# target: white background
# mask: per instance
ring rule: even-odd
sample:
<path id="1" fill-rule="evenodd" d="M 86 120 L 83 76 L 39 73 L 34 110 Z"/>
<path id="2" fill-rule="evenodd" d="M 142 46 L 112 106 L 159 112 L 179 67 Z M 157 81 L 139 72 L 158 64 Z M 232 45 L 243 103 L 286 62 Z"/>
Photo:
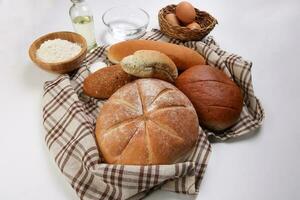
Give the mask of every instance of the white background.
<path id="1" fill-rule="evenodd" d="M 255 93 L 261 100 L 266 112 L 266 118 L 263 126 L 258 132 L 243 138 L 223 143 L 213 144 L 213 149 L 203 181 L 200 188 L 198 199 L 203 200 L 295 200 L 300 199 L 300 132 L 299 128 L 300 100 L 300 66 L 298 60 L 300 56 L 300 0 L 250 0 L 246 1 L 236 0 L 189 0 L 198 8 L 208 11 L 218 19 L 219 24 L 212 33 L 222 48 L 240 55 L 254 63 L 252 71 Z M 1 65 L 0 86 L 1 95 L 0 102 L 0 199 L 27 200 L 41 199 L 46 200 L 66 200 L 77 199 L 76 195 L 61 175 L 54 162 L 50 157 L 44 141 L 44 130 L 42 126 L 41 102 L 43 91 L 43 83 L 56 77 L 37 68 L 29 59 L 27 51 L 31 42 L 42 34 L 62 30 L 72 30 L 68 12 L 71 3 L 66 0 L 0 0 L 0 61 Z M 145 9 L 151 16 L 150 27 L 158 27 L 157 14 L 159 9 L 168 4 L 179 2 L 163 0 L 148 1 L 128 0 L 124 1 L 110 0 L 89 0 L 94 13 L 98 41 L 101 45 L 101 33 L 105 30 L 100 17 L 106 9 L 115 5 L 124 4 L 134 5 Z M 159 192 L 152 195 L 148 199 L 191 199 L 187 195 Z"/>

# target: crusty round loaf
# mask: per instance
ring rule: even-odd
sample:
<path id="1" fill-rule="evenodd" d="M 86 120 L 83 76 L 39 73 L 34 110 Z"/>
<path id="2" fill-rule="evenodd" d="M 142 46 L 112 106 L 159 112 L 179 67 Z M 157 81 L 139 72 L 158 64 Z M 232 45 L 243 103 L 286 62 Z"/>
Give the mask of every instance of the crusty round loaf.
<path id="1" fill-rule="evenodd" d="M 239 118 L 243 105 L 243 97 L 240 88 L 230 79 L 223 72 L 216 68 L 206 65 L 201 65 L 199 66 L 195 66 L 189 69 L 184 72 L 177 78 L 176 82 L 176 86 L 190 99 L 194 106 L 197 112 L 200 124 L 208 128 L 213 130 L 220 131 L 230 127 L 230 126 L 234 125 Z"/>
<path id="2" fill-rule="evenodd" d="M 120 65 L 115 65 L 107 67 L 106 67 L 99 70 L 91 74 L 84 80 L 83 85 L 83 89 L 84 93 L 90 96 L 101 99 L 109 98 L 113 93 L 126 84 L 136 79 L 136 77 L 130 75 L 123 71 Z"/>
<path id="3" fill-rule="evenodd" d="M 107 53 L 108 58 L 111 62 L 116 64 L 120 62 L 124 57 L 131 55 L 135 52 L 139 50 L 152 50 L 159 51 L 165 54 L 173 60 L 178 69 L 183 71 L 193 66 L 198 65 L 205 64 L 205 59 L 198 52 L 184 46 L 169 43 L 165 42 L 148 40 L 129 40 L 127 41 L 120 42 L 111 46 L 108 50 L 108 55 Z"/>
<path id="4" fill-rule="evenodd" d="M 141 50 L 137 51 L 133 54 L 122 59 L 121 64 L 122 69 L 129 74 L 130 74 L 137 77 L 148 78 L 156 78 L 170 82 L 174 82 L 178 75 L 177 68 L 173 61 L 167 56 L 164 54 L 158 51 L 150 50 Z"/>
<path id="5" fill-rule="evenodd" d="M 174 86 L 164 81 L 156 79 L 139 79 L 124 86 L 114 93 L 103 106 L 100 114 L 97 120 L 95 133 L 100 150 L 106 162 L 114 164 L 142 165 L 161 164 L 169 164 L 182 161 L 188 154 L 195 144 L 198 136 L 199 126 L 196 112 L 192 104 L 186 96 Z"/>

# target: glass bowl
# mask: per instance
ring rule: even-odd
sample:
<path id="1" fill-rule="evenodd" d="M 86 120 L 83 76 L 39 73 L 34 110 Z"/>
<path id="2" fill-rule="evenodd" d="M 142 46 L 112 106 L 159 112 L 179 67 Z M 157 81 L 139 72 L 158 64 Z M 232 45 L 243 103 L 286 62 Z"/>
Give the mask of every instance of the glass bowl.
<path id="1" fill-rule="evenodd" d="M 102 18 L 103 22 L 108 28 L 109 33 L 115 38 L 122 40 L 126 40 L 139 38 L 145 34 L 147 26 L 148 26 L 149 22 L 149 14 L 144 10 L 140 8 L 129 6 L 116 6 L 118 7 L 113 7 L 108 10 L 103 14 Z"/>

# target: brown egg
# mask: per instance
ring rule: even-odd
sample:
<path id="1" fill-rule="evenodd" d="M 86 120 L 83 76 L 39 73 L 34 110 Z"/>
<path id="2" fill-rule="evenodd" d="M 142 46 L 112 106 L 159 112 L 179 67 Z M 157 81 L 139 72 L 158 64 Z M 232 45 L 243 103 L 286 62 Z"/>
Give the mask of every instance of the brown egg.
<path id="1" fill-rule="evenodd" d="M 180 24 L 175 14 L 171 13 L 169 15 L 168 13 L 165 17 L 166 19 L 171 25 L 176 26 L 180 26 Z"/>
<path id="2" fill-rule="evenodd" d="M 195 29 L 201 29 L 200 25 L 196 22 L 191 22 L 193 23 L 188 24 L 186 27 L 192 30 Z"/>
<path id="3" fill-rule="evenodd" d="M 196 14 L 194 7 L 189 3 L 185 1 L 181 2 L 176 6 L 176 7 L 175 11 L 176 15 L 180 21 L 184 23 L 185 24 L 189 24 L 193 22 L 195 20 Z"/>

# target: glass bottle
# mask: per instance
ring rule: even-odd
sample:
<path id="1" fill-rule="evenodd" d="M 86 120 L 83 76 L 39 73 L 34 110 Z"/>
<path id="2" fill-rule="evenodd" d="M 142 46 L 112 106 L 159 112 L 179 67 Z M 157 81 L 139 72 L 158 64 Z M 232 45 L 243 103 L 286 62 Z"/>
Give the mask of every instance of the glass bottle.
<path id="1" fill-rule="evenodd" d="M 84 0 L 71 0 L 73 3 L 69 11 L 69 14 L 71 18 L 74 30 L 85 38 L 88 46 L 88 50 L 90 50 L 96 47 L 97 45 L 95 35 L 93 16 L 91 11 L 87 4 Z"/>

